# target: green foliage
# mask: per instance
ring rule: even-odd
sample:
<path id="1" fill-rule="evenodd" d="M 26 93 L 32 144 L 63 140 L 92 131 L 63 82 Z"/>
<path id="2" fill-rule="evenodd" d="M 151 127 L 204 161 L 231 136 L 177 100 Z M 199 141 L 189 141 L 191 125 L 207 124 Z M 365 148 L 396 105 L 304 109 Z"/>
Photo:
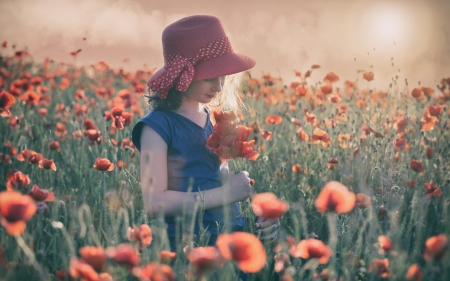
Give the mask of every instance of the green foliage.
<path id="1" fill-rule="evenodd" d="M 422 257 L 425 239 L 438 234 L 450 235 L 449 212 L 449 154 L 448 113 L 445 109 L 433 131 L 422 132 L 420 118 L 426 106 L 437 104 L 435 98 L 421 102 L 405 97 L 398 88 L 390 87 L 385 99 L 377 103 L 366 96 L 367 106 L 359 108 L 356 101 L 364 96 L 357 88 L 340 102 L 348 106 L 348 122 L 339 121 L 335 127 L 326 128 L 324 120 L 335 118 L 337 104 L 327 102 L 315 107 L 304 97 L 297 97 L 296 108 L 290 108 L 286 98 L 294 96 L 295 90 L 284 87 L 285 96 L 268 105 L 263 97 L 262 86 L 272 97 L 284 86 L 274 81 L 272 86 L 260 82 L 259 87 L 245 85 L 245 103 L 251 110 L 244 113 L 246 126 L 255 121 L 261 128 L 273 132 L 273 140 L 267 141 L 255 132 L 260 156 L 254 163 L 249 161 L 234 163 L 248 171 L 251 178 L 255 180 L 254 193 L 273 192 L 280 198 L 290 203 L 290 210 L 281 219 L 280 242 L 287 251 L 286 236 L 293 236 L 297 243 L 313 232 L 328 245 L 335 238 L 334 254 L 326 266 L 291 257 L 291 270 L 294 280 L 315 280 L 313 274 L 327 267 L 334 278 L 339 277 L 343 280 L 380 280 L 375 274 L 366 271 L 373 258 L 389 258 L 390 280 L 404 280 L 405 272 L 412 263 L 419 263 L 427 280 L 450 280 L 449 258 L 426 263 Z M 58 171 L 41 169 L 36 165 L 18 161 L 12 156 L 12 164 L 0 163 L 0 174 L 5 175 L 10 169 L 18 169 L 29 176 L 31 184 L 23 193 L 27 192 L 34 184 L 54 192 L 57 200 L 48 204 L 48 213 L 38 212 L 28 224 L 21 243 L 0 227 L 0 242 L 3 246 L 8 267 L 0 265 L 0 275 L 9 280 L 56 280 L 55 271 L 67 269 L 71 258 L 78 255 L 78 249 L 87 245 L 110 247 L 127 241 L 125 234 L 129 226 L 147 223 L 152 227 L 154 240 L 150 249 L 141 251 L 141 265 L 159 259 L 159 251 L 167 248 L 165 226 L 161 219 L 149 219 L 144 210 L 139 182 L 139 153 L 129 148 L 123 149 L 112 142 L 130 138 L 132 125 L 140 118 L 134 114 L 131 125 L 113 135 L 108 132 L 112 124 L 102 116 L 118 91 L 125 88 L 134 90 L 126 75 L 109 70 L 97 71 L 54 65 L 45 71 L 41 64 L 20 62 L 10 63 L 7 69 L 12 75 L 5 80 L 4 89 L 27 72 L 34 76 L 55 73 L 54 77 L 43 81 L 42 85 L 49 88 L 50 104 L 26 105 L 18 100 L 11 108 L 12 116 L 18 116 L 19 124 L 15 129 L 7 123 L 9 118 L 0 118 L 1 144 L 9 142 L 20 151 L 31 149 L 54 161 Z M 329 181 L 339 181 L 355 192 L 369 195 L 372 199 L 372 206 L 366 209 L 355 208 L 351 213 L 323 215 L 317 212 L 314 203 L 321 189 Z M 326 130 L 332 142 L 328 147 L 301 141 L 297 135 L 297 126 L 291 123 L 291 118 L 301 119 L 303 130 L 311 137 L 315 126 L 305 122 L 303 109 L 315 114 L 322 130 Z M 409 117 L 406 137 L 411 149 L 404 152 L 397 151 L 392 142 L 398 135 L 392 124 L 402 111 Z M 280 277 L 273 269 L 274 245 L 267 245 L 268 258 L 267 265 L 260 273 L 249 275 L 249 280 L 276 280 Z M 91 146 L 84 133 L 78 138 L 73 133 L 79 130 L 84 132 L 83 121 L 90 118 L 101 132 L 102 142 Z M 228 262 L 223 268 L 206 276 L 208 280 L 237 280 L 238 269 Z M 183 251 L 184 243 L 180 242 L 176 260 L 172 267 L 179 279 L 183 279 L 187 262 Z M 254 215 L 249 201 L 242 203 L 242 212 L 247 221 L 245 231 L 254 232 Z M 116 165 L 112 172 L 99 172 L 92 167 L 98 157 L 107 158 Z M 109 263 L 108 272 L 117 280 L 133 280 L 127 270 Z M 434 198 L 426 198 L 423 183 L 431 181 L 441 189 L 444 195 Z M 378 236 L 384 234 L 392 240 L 393 250 L 387 254 L 379 254 Z M 360 140 L 362 125 L 368 125 L 383 134 L 384 138 L 376 138 L 372 135 Z M 113 87 L 115 95 L 107 99 L 100 98 L 94 90 L 99 87 Z M 417 174 L 408 167 L 412 158 L 424 162 L 425 171 Z M 270 125 L 263 122 L 270 113 L 283 116 L 282 124 Z M 350 148 L 339 147 L 338 134 L 350 134 Z M 428 140 L 435 151 L 433 158 L 427 160 L 422 140 Z M 67 135 L 55 136 L 56 123 L 65 120 Z M 73 110 L 76 103 L 89 105 L 87 114 L 76 115 Z M 84 88 L 87 100 L 75 100 L 75 90 Z M 192 213 L 178 217 L 180 224 L 192 223 Z M 62 147 L 60 152 L 49 149 L 49 143 L 57 139 Z M 72 84 L 62 91 L 58 86 L 62 78 L 68 78 Z M 55 105 L 64 103 L 70 109 L 66 113 L 57 112 Z M 209 237 L 205 231 L 196 239 L 200 245 L 206 243 Z M 290 167 L 299 163 L 305 172 L 295 174 Z M 331 157 L 339 160 L 334 169 L 328 169 L 328 161 Z M 134 82 L 145 83 L 147 76 L 134 76 Z M 48 110 L 47 117 L 41 117 L 37 110 L 44 107 Z M 127 166 L 121 169 L 117 167 L 117 160 L 125 161 Z M 143 101 L 134 93 L 133 97 L 144 110 Z M 378 216 L 381 205 L 386 209 L 386 216 Z M 416 187 L 407 187 L 408 180 L 416 180 Z M 5 190 L 6 178 L 2 176 L 1 191 Z M 9 147 L 3 146 L 3 153 L 9 153 Z M 31 244 L 34 252 L 26 254 Z M 359 149 L 359 155 L 354 157 L 355 149 Z M 90 101 L 95 99 L 96 107 Z"/>

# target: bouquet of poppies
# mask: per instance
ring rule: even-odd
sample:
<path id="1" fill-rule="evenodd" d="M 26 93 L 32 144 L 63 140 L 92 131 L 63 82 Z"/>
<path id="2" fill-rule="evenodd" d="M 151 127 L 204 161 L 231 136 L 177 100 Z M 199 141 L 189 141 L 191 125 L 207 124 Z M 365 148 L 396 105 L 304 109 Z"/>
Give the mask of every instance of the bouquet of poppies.
<path id="1" fill-rule="evenodd" d="M 254 140 L 247 141 L 253 129 L 241 125 L 237 125 L 235 121 L 237 116 L 232 112 L 227 112 L 219 110 L 214 110 L 211 115 L 211 120 L 214 125 L 214 131 L 208 138 L 206 145 L 208 149 L 214 149 L 214 151 L 221 159 L 223 161 L 230 159 L 241 158 L 245 158 L 253 161 L 257 159 L 259 155 L 259 153 L 253 150 Z"/>

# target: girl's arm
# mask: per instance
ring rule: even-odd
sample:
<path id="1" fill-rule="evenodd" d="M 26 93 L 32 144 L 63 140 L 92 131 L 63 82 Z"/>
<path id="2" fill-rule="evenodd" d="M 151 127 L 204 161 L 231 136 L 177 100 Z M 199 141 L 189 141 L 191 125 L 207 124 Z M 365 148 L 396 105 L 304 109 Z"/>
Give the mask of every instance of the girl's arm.
<path id="1" fill-rule="evenodd" d="M 188 210 L 193 210 L 197 197 L 201 195 L 198 191 L 190 193 L 168 190 L 167 152 L 168 148 L 166 143 L 159 134 L 147 125 L 143 125 L 141 133 L 141 148 L 140 171 L 141 185 L 144 204 L 151 217 L 158 217 L 162 210 L 166 216 L 173 216 L 182 213 L 184 207 Z M 247 172 L 242 172 L 238 174 L 230 174 L 227 181 L 223 186 L 202 192 L 203 202 L 204 209 L 210 209 L 234 202 L 243 200 L 247 198 L 251 195 L 251 189 L 250 180 Z"/>

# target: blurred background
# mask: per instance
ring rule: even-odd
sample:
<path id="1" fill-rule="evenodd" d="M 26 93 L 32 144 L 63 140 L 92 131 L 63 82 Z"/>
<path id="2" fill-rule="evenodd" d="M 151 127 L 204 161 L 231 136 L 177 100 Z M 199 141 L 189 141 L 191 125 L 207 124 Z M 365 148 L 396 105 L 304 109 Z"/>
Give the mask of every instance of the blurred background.
<path id="1" fill-rule="evenodd" d="M 64 0 L 1 0 L 0 35 L 1 42 L 7 41 L 7 47 L 1 50 L 3 55 L 13 54 L 12 44 L 18 50 L 27 49 L 37 62 L 47 57 L 57 61 L 74 62 L 71 52 L 81 49 L 76 61 L 77 65 L 87 65 L 103 61 L 116 68 L 121 67 L 127 70 L 160 68 L 163 64 L 161 40 L 161 32 L 168 24 L 185 16 L 196 14 L 211 14 L 220 18 L 236 51 L 254 58 L 258 62 L 251 73 L 256 77 L 269 73 L 273 76 L 283 78 L 286 85 L 297 80 L 293 70 L 304 72 L 313 64 L 320 64 L 322 68 L 314 71 L 310 81 L 319 81 L 331 70 L 341 77 L 341 81 L 358 79 L 362 86 L 368 83 L 357 70 L 373 71 L 376 79 L 367 85 L 382 90 L 388 89 L 393 77 L 397 76 L 401 86 L 408 79 L 409 85 L 416 86 L 420 81 L 422 86 L 435 87 L 442 78 L 450 76 L 450 25 L 448 21 L 449 0 L 352 1 L 348 0 L 324 1 L 291 0 L 269 1 L 265 0 L 229 1 L 206 0 L 184 1 L 150 0 Z"/>

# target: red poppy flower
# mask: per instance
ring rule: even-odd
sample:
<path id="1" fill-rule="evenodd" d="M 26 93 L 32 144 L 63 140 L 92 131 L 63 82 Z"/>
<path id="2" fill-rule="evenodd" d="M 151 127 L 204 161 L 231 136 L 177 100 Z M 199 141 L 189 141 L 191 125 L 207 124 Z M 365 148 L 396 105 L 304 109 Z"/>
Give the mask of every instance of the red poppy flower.
<path id="1" fill-rule="evenodd" d="M 301 173 L 302 171 L 300 164 L 294 164 L 292 167 L 292 172 L 297 173 Z"/>
<path id="2" fill-rule="evenodd" d="M 21 189 L 27 187 L 31 182 L 30 178 L 25 174 L 17 170 L 12 170 L 14 171 L 9 171 L 6 176 L 7 178 L 7 185 L 6 183 L 7 190 L 12 191 L 16 189 Z"/>
<path id="3" fill-rule="evenodd" d="M 410 168 L 416 172 L 419 172 L 420 173 L 424 171 L 424 167 L 423 163 L 415 159 L 410 162 Z"/>
<path id="4" fill-rule="evenodd" d="M 394 128 L 399 132 L 403 132 L 403 131 L 407 124 L 407 120 L 405 116 L 401 116 L 394 124 Z"/>
<path id="5" fill-rule="evenodd" d="M 430 183 L 424 183 L 424 185 L 426 189 L 425 195 L 429 198 L 442 196 L 442 192 L 441 189 L 434 185 L 433 181 L 430 181 Z"/>
<path id="6" fill-rule="evenodd" d="M 271 131 L 267 131 L 262 129 L 260 131 L 262 136 L 264 140 L 271 141 L 272 139 L 272 133 Z"/>
<path id="7" fill-rule="evenodd" d="M 297 132 L 298 135 L 301 140 L 307 142 L 309 139 L 309 135 L 304 131 L 303 130 L 301 127 L 298 127 Z"/>
<path id="8" fill-rule="evenodd" d="M 278 273 L 284 273 L 284 272 L 291 263 L 290 264 L 289 256 L 285 253 L 279 253 L 274 256 L 275 263 L 274 266 L 274 271 Z"/>
<path id="9" fill-rule="evenodd" d="M 375 271 L 375 273 L 379 276 L 383 278 L 385 278 L 389 277 L 390 274 L 389 269 L 389 261 L 387 258 L 383 259 L 378 259 L 374 258 L 370 264 L 368 270 L 370 272 Z"/>
<path id="10" fill-rule="evenodd" d="M 25 161 L 30 164 L 31 164 L 34 162 L 36 162 L 36 157 L 38 157 L 40 156 L 37 156 L 37 152 L 34 151 L 29 149 L 26 149 L 17 154 L 16 159 L 19 161 Z"/>
<path id="11" fill-rule="evenodd" d="M 282 121 L 282 117 L 277 115 L 270 115 L 266 117 L 265 122 L 268 124 L 272 124 L 277 125 L 281 123 Z"/>
<path id="12" fill-rule="evenodd" d="M 429 160 L 430 159 L 433 157 L 433 148 L 431 147 L 427 147 L 426 152 L 426 156 Z"/>
<path id="13" fill-rule="evenodd" d="M 392 141 L 393 144 L 396 150 L 404 152 L 409 150 L 410 148 L 410 146 L 408 142 L 402 137 L 403 138 L 396 139 Z"/>
<path id="14" fill-rule="evenodd" d="M 58 122 L 57 124 L 56 122 L 55 135 L 61 137 L 66 135 L 67 133 L 66 125 L 64 123 Z"/>
<path id="15" fill-rule="evenodd" d="M 107 256 L 111 259 L 118 264 L 127 266 L 131 268 L 138 265 L 140 261 L 139 253 L 136 250 L 132 245 L 128 244 L 120 244 L 116 247 L 109 247 L 106 251 Z"/>
<path id="16" fill-rule="evenodd" d="M 41 202 L 39 201 L 51 202 L 55 200 L 55 198 L 54 193 L 49 191 L 45 189 L 40 189 L 39 186 L 35 185 L 33 185 L 32 189 L 26 194 L 30 195 L 35 201 Z"/>
<path id="17" fill-rule="evenodd" d="M 229 136 L 229 135 L 233 134 L 233 132 L 236 126 L 234 122 L 219 122 L 214 125 L 214 132 L 216 132 L 221 137 Z"/>
<path id="18" fill-rule="evenodd" d="M 166 264 L 171 264 L 173 262 L 176 257 L 176 253 L 174 252 L 168 251 L 166 250 L 162 250 L 160 253 L 160 262 Z"/>
<path id="19" fill-rule="evenodd" d="M 133 117 L 132 113 L 128 112 L 124 112 L 122 113 L 122 117 L 124 120 L 124 126 L 129 126 L 131 124 L 132 118 Z"/>
<path id="20" fill-rule="evenodd" d="M 121 116 L 116 116 L 114 119 L 113 126 L 119 129 L 119 130 L 123 130 L 124 128 L 125 119 Z"/>
<path id="21" fill-rule="evenodd" d="M 103 248 L 101 247 L 89 246 L 85 246 L 80 249 L 79 252 L 84 262 L 85 262 L 91 266 L 97 271 L 101 271 L 104 267 L 106 264 L 106 254 Z"/>
<path id="22" fill-rule="evenodd" d="M 0 164 L 3 163 L 8 164 L 12 164 L 12 161 L 10 157 L 9 156 L 9 155 L 2 153 L 0 153 Z"/>
<path id="23" fill-rule="evenodd" d="M 209 137 L 207 140 L 206 145 L 207 148 L 210 149 L 215 149 L 219 147 L 220 145 L 221 136 L 216 132 L 214 131 Z"/>
<path id="24" fill-rule="evenodd" d="M 419 99 L 424 97 L 424 95 L 423 91 L 419 88 L 414 88 L 411 93 L 411 96 L 416 99 Z"/>
<path id="25" fill-rule="evenodd" d="M 439 234 L 441 235 L 434 236 L 427 239 L 425 243 L 425 248 L 424 252 L 423 257 L 425 261 L 434 260 L 439 260 L 443 258 L 445 254 L 446 250 L 448 246 L 448 241 L 447 237 L 443 234 Z"/>
<path id="26" fill-rule="evenodd" d="M 305 112 L 305 118 L 307 123 L 314 125 L 317 123 L 317 119 L 315 114 L 307 112 Z"/>
<path id="27" fill-rule="evenodd" d="M 335 164 L 339 163 L 338 162 L 337 158 L 330 158 L 332 159 L 328 160 L 328 163 Z"/>
<path id="28" fill-rule="evenodd" d="M 37 210 L 36 205 L 34 201 L 30 196 L 26 195 L 22 195 L 21 193 L 14 191 L 6 191 L 0 193 L 0 221 L 2 225 L 6 230 L 9 235 L 15 236 L 22 235 L 26 228 L 26 222 L 30 220 L 33 217 Z"/>
<path id="29" fill-rule="evenodd" d="M 432 116 L 436 117 L 440 115 L 443 111 L 443 106 L 437 105 L 435 106 L 428 106 L 427 109 L 428 113 Z"/>
<path id="30" fill-rule="evenodd" d="M 87 100 L 85 94 L 84 90 L 80 89 L 78 89 L 77 91 L 76 89 L 75 95 L 75 99 L 80 100 Z"/>
<path id="31" fill-rule="evenodd" d="M 33 90 L 29 90 L 19 97 L 20 101 L 21 100 L 28 106 L 30 107 L 34 105 L 37 105 L 39 101 L 41 98 L 41 96 L 34 91 Z"/>
<path id="32" fill-rule="evenodd" d="M 60 146 L 58 141 L 53 141 L 49 144 L 49 148 L 52 150 L 55 150 L 59 152 L 61 151 Z"/>
<path id="33" fill-rule="evenodd" d="M 407 185 L 407 187 L 411 188 L 415 187 L 416 183 L 416 181 L 414 180 L 409 180 L 406 185 Z"/>
<path id="34" fill-rule="evenodd" d="M 93 129 L 90 129 L 85 131 L 86 135 L 88 138 L 88 139 L 91 144 L 97 144 L 101 143 L 101 132 L 97 130 Z"/>
<path id="35" fill-rule="evenodd" d="M 163 264 L 160 264 L 156 262 L 151 262 L 145 266 L 141 267 L 136 267 L 132 269 L 132 274 L 138 278 L 143 281 L 145 280 L 160 281 L 174 281 L 176 276 L 175 275 L 171 267 L 167 265 Z"/>
<path id="36" fill-rule="evenodd" d="M 426 111 L 420 120 L 423 124 L 422 125 L 422 131 L 429 131 L 434 130 L 435 126 L 435 125 L 439 120 L 438 118 L 433 116 L 427 111 Z"/>
<path id="37" fill-rule="evenodd" d="M 330 102 L 334 103 L 338 103 L 342 101 L 342 98 L 338 95 L 333 95 L 329 96 L 329 98 Z"/>
<path id="38" fill-rule="evenodd" d="M 39 168 L 50 169 L 56 171 L 57 169 L 53 159 L 48 159 L 44 158 L 40 160 L 38 166 Z"/>
<path id="39" fill-rule="evenodd" d="M 324 213 L 328 211 L 333 211 L 339 214 L 350 212 L 355 206 L 355 201 L 356 197 L 354 193 L 349 191 L 345 186 L 338 182 L 332 181 L 326 184 L 321 191 L 315 201 L 315 205 L 317 209 L 320 213 Z"/>
<path id="40" fill-rule="evenodd" d="M 385 206 L 383 205 L 385 204 L 381 205 L 377 208 L 377 214 L 379 217 L 383 217 L 386 216 L 387 212 L 387 210 Z"/>
<path id="41" fill-rule="evenodd" d="M 342 148 L 349 148 L 351 144 L 349 143 L 351 139 L 350 134 L 339 134 L 338 136 L 339 146 Z"/>
<path id="42" fill-rule="evenodd" d="M 107 158 L 96 158 L 96 161 L 94 165 L 92 166 L 96 169 L 100 171 L 113 171 L 114 169 L 114 164 L 110 162 Z"/>
<path id="43" fill-rule="evenodd" d="M 260 216 L 266 219 L 271 219 L 280 218 L 283 214 L 289 210 L 289 204 L 286 202 L 278 199 L 276 195 L 270 192 L 263 193 L 257 194 L 252 197 L 252 209 L 256 216 Z"/>
<path id="44" fill-rule="evenodd" d="M 338 81 L 339 81 L 339 77 L 333 72 L 328 73 L 324 78 L 323 81 L 325 82 L 334 83 Z"/>
<path id="45" fill-rule="evenodd" d="M 252 128 L 251 128 L 244 126 L 239 125 L 237 126 L 236 126 L 232 133 L 233 135 L 236 139 L 236 141 L 242 141 L 242 142 L 246 141 L 252 132 Z"/>
<path id="46" fill-rule="evenodd" d="M 213 121 L 213 125 L 217 124 L 215 123 L 226 122 L 233 122 L 237 119 L 236 118 L 235 114 L 231 111 L 230 111 L 215 110 L 211 112 L 211 121 Z"/>
<path id="47" fill-rule="evenodd" d="M 333 88 L 332 85 L 323 85 L 325 86 L 321 86 L 320 89 L 323 94 L 328 94 L 332 93 Z"/>
<path id="48" fill-rule="evenodd" d="M 371 204 L 371 200 L 370 196 L 367 195 L 362 193 L 358 193 L 356 196 L 355 205 L 355 207 L 362 209 L 368 208 Z"/>
<path id="49" fill-rule="evenodd" d="M 97 130 L 97 128 L 92 120 L 88 119 L 85 119 L 83 123 L 83 125 L 86 131 L 87 130 Z"/>
<path id="50" fill-rule="evenodd" d="M 11 115 L 11 113 L 9 109 L 15 102 L 16 100 L 14 96 L 10 94 L 3 90 L 0 93 L 0 116 L 3 117 L 10 117 Z"/>
<path id="51" fill-rule="evenodd" d="M 191 264 L 194 268 L 196 275 L 201 276 L 206 272 L 221 267 L 224 263 L 224 259 L 219 251 L 216 247 L 210 246 L 204 247 L 197 247 L 192 249 L 188 252 L 186 257 Z"/>
<path id="52" fill-rule="evenodd" d="M 91 265 L 80 259 L 74 258 L 72 258 L 69 267 L 68 272 L 72 278 L 79 278 L 86 281 L 97 281 L 101 280 L 98 274 Z"/>
<path id="53" fill-rule="evenodd" d="M 254 161 L 258 158 L 260 154 L 258 152 L 254 151 L 253 150 L 253 146 L 255 142 L 254 140 L 250 140 L 252 141 L 245 142 L 239 141 L 241 142 L 237 142 L 233 145 L 232 145 L 230 154 L 231 158 L 235 158 L 240 157 L 245 158 L 249 160 Z"/>
<path id="54" fill-rule="evenodd" d="M 363 79 L 365 79 L 365 80 L 370 82 L 370 81 L 374 80 L 374 73 L 372 72 L 365 72 L 363 75 Z"/>
<path id="55" fill-rule="evenodd" d="M 422 271 L 420 267 L 417 263 L 413 264 L 412 264 L 407 271 L 405 277 L 407 280 L 418 281 L 422 281 L 423 277 L 423 275 Z"/>
<path id="56" fill-rule="evenodd" d="M 298 258 L 309 259 L 314 258 L 318 259 L 320 264 L 324 264 L 328 263 L 329 259 L 332 255 L 332 250 L 325 244 L 320 240 L 312 238 L 305 239 L 307 240 L 302 240 L 290 251 L 291 255 Z"/>
<path id="57" fill-rule="evenodd" d="M 152 235 L 152 231 L 150 227 L 146 224 L 143 224 L 139 227 L 132 227 L 134 228 L 129 227 L 127 231 L 127 236 L 128 240 L 136 242 L 139 244 L 139 248 L 142 249 L 146 246 L 150 245 L 153 239 Z"/>
<path id="58" fill-rule="evenodd" d="M 380 245 L 380 254 L 382 254 L 386 253 L 390 251 L 392 247 L 392 243 L 390 239 L 386 236 L 384 235 L 382 235 L 378 237 L 378 241 Z"/>
<path id="59" fill-rule="evenodd" d="M 217 240 L 216 244 L 220 252 L 225 259 L 231 259 L 236 262 L 237 266 L 243 271 L 252 273 L 260 271 L 265 265 L 267 257 L 263 244 L 256 236 L 250 233 L 242 232 L 236 232 L 229 234 L 220 234 Z"/>
<path id="60" fill-rule="evenodd" d="M 331 139 L 329 138 L 327 133 L 318 128 L 315 128 L 313 132 L 312 141 L 313 144 L 316 144 L 321 143 L 323 147 L 329 147 L 327 146 L 331 143 Z"/>
<path id="61" fill-rule="evenodd" d="M 120 169 L 127 167 L 127 162 L 120 160 L 118 160 L 117 163 L 117 167 Z"/>

